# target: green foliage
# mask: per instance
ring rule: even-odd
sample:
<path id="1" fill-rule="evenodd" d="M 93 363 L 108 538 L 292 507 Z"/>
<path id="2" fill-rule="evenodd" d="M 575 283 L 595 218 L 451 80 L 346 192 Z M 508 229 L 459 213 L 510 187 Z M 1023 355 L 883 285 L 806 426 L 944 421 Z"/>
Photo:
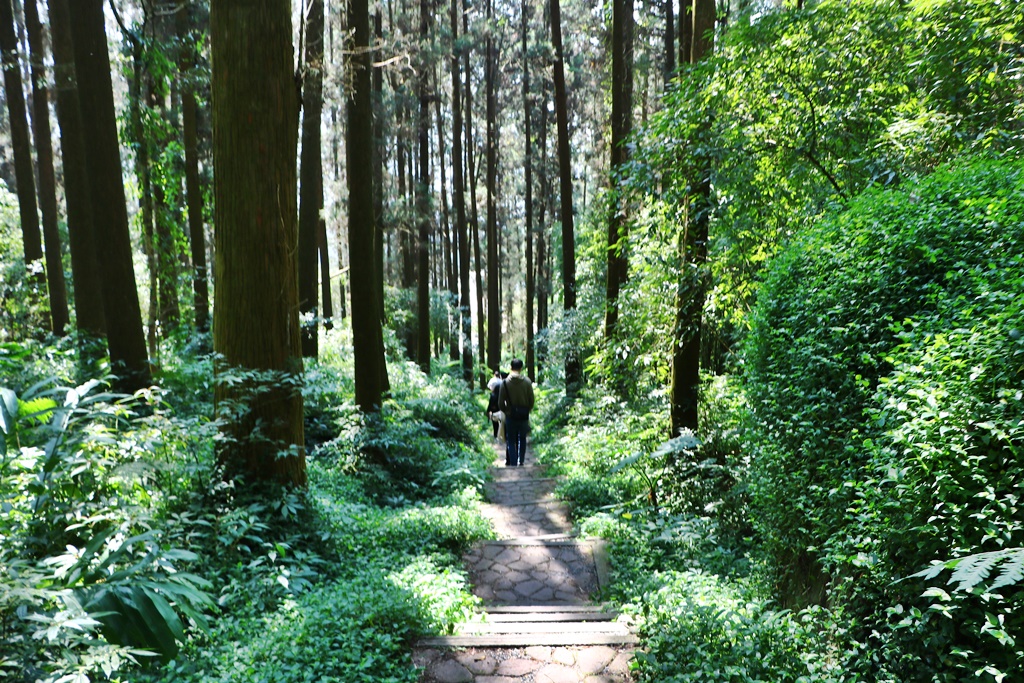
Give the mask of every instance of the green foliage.
<path id="1" fill-rule="evenodd" d="M 182 569 L 199 559 L 193 552 L 182 549 L 163 529 L 156 528 L 151 506 L 157 494 L 149 488 L 159 483 L 159 445 L 150 428 L 162 423 L 158 394 L 123 397 L 97 391 L 102 385 L 96 380 L 72 389 L 55 386 L 52 380 L 26 389 L 20 399 L 11 389 L 3 389 L 2 421 L 6 437 L 0 469 L 0 503 L 4 512 L 0 525 L 5 571 L 0 577 L 0 619 L 11 659 L 0 660 L 2 667 L 15 660 L 39 674 L 88 676 L 100 671 L 110 675 L 126 665 L 156 654 L 171 658 L 186 639 L 189 625 L 205 628 L 205 613 L 212 605 L 208 580 Z M 139 408 L 150 414 L 142 419 L 134 413 Z"/>
<path id="2" fill-rule="evenodd" d="M 776 610 L 768 603 L 748 595 L 736 585 L 700 571 L 660 572 L 650 578 L 643 604 L 636 614 L 647 648 L 637 655 L 638 680 L 672 683 L 701 682 L 823 683 L 842 680 L 840 668 L 827 655 L 828 644 L 818 632 L 819 613 L 814 612 L 797 614 Z"/>
<path id="3" fill-rule="evenodd" d="M 918 582 L 894 582 L 939 559 L 1020 546 L 1024 540 L 1019 507 L 1020 449 L 1024 410 L 1020 389 L 1022 347 L 1018 331 L 1023 297 L 1024 177 L 1019 164 L 977 159 L 973 164 L 945 169 L 900 191 L 871 191 L 800 237 L 767 278 L 748 352 L 748 387 L 752 410 L 752 485 L 757 527 L 780 572 L 777 576 L 790 599 L 812 599 L 819 571 L 826 570 L 854 625 L 850 667 L 864 672 L 881 668 L 902 681 L 953 680 L 987 664 L 991 679 L 1016 671 L 1019 654 L 1013 644 L 1024 629 L 1017 615 L 1021 591 L 1011 582 L 993 591 L 958 592 L 933 611 Z"/>

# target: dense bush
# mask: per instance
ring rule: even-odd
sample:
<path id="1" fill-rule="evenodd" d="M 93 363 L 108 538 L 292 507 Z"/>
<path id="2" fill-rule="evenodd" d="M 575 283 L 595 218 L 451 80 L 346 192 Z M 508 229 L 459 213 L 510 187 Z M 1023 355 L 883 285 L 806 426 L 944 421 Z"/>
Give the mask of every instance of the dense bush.
<path id="1" fill-rule="evenodd" d="M 841 680 L 839 667 L 827 654 L 828 643 L 820 635 L 817 611 L 798 614 L 774 609 L 771 604 L 750 595 L 740 584 L 723 581 L 714 575 L 692 570 L 655 573 L 649 580 L 644 603 L 636 615 L 647 648 L 637 656 L 639 680 L 661 683 L 828 683 Z"/>
<path id="2" fill-rule="evenodd" d="M 846 605 L 855 625 L 850 667 L 886 672 L 896 680 L 953 680 L 988 663 L 996 671 L 1017 671 L 1019 657 L 1012 643 L 1024 633 L 1013 611 L 1021 599 L 1016 587 L 1004 587 L 997 596 L 961 595 L 942 618 L 920 596 L 920 582 L 891 583 L 948 556 L 1021 545 L 1024 539 L 1018 506 L 1023 405 L 1021 394 L 1021 303 L 1024 296 L 1024 171 L 1017 163 L 983 160 L 943 170 L 897 191 L 871 191 L 851 203 L 850 207 L 800 236 L 773 269 L 763 289 L 748 352 L 748 388 L 752 409 L 752 484 L 757 527 L 786 598 L 795 602 L 819 599 L 827 576 L 834 581 L 834 598 Z"/>

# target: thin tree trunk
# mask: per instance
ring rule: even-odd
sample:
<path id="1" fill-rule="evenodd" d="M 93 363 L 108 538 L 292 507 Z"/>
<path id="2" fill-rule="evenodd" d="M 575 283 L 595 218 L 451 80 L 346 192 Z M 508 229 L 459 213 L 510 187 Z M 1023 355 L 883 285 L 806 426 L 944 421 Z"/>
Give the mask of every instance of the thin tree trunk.
<path id="1" fill-rule="evenodd" d="M 298 249 L 299 303 L 302 329 L 301 340 L 303 357 L 314 358 L 318 357 L 318 342 L 319 316 L 317 282 L 318 231 L 323 200 L 323 177 L 321 139 L 323 64 L 324 10 L 323 0 L 309 0 L 307 7 L 302 102 L 302 138 L 300 170 L 299 226 Z"/>
<path id="2" fill-rule="evenodd" d="M 472 325 L 470 305 L 470 259 L 466 220 L 462 137 L 463 133 L 460 52 L 458 48 L 459 28 L 459 0 L 451 0 L 450 15 L 453 48 L 451 59 L 452 113 L 453 119 L 452 155 L 453 171 L 453 198 L 455 218 L 455 229 L 458 241 L 459 275 L 460 294 L 459 301 L 463 378 L 469 386 L 473 386 L 472 368 L 473 364 L 472 333 Z"/>
<path id="3" fill-rule="evenodd" d="M 348 8 L 348 26 L 353 32 L 352 49 L 347 51 L 346 72 L 351 74 L 350 87 L 346 89 L 347 105 L 346 175 L 349 195 L 349 256 L 354 364 L 355 368 L 356 402 L 363 412 L 379 412 L 386 389 L 385 380 L 387 375 L 377 293 L 374 252 L 375 233 L 372 173 L 357 172 L 372 165 L 373 141 L 372 81 L 370 46 L 370 28 L 368 0 L 350 0 Z"/>
<path id="4" fill-rule="evenodd" d="M 445 259 L 444 263 L 447 287 L 451 303 L 458 300 L 457 250 L 459 246 L 452 238 L 451 214 L 447 196 L 446 149 L 441 102 L 441 91 L 440 80 L 435 71 L 436 92 L 434 97 L 438 144 L 438 163 L 440 172 L 442 233 Z M 459 338 L 459 322 L 451 318 L 448 328 L 449 358 L 453 361 L 458 361 L 460 357 Z M 446 309 L 451 310 L 450 304 Z"/>
<path id="5" fill-rule="evenodd" d="M 619 169 L 629 160 L 625 141 L 631 131 L 632 117 L 632 89 L 633 71 L 632 66 L 633 0 L 613 0 L 612 61 L 612 100 L 610 162 L 610 174 L 613 180 L 610 196 L 611 207 L 608 219 L 605 330 L 605 337 L 611 344 L 615 334 L 619 316 L 618 295 L 628 276 L 628 261 L 626 250 L 628 236 L 627 207 L 615 180 Z"/>
<path id="6" fill-rule="evenodd" d="M 538 209 L 537 252 L 536 257 L 537 321 L 537 330 L 545 330 L 548 326 L 548 314 L 550 283 L 547 267 L 547 228 L 546 224 L 547 206 L 550 199 L 550 187 L 548 171 L 548 112 L 546 83 L 542 83 L 543 100 L 540 104 L 540 118 L 539 144 L 541 151 L 541 160 L 539 172 L 540 198 Z M 541 382 L 546 358 L 546 344 L 537 344 L 536 354 L 537 374 L 537 381 Z"/>
<path id="7" fill-rule="evenodd" d="M 45 86 L 47 82 L 45 65 L 46 53 L 36 0 L 25 0 L 25 19 L 30 47 L 33 101 L 33 122 L 39 182 L 39 196 L 43 230 L 47 279 L 51 317 L 51 329 L 56 336 L 63 336 L 69 320 L 68 304 L 58 225 L 58 212 L 49 107 L 49 95 Z"/>
<path id="8" fill-rule="evenodd" d="M 482 262 L 479 236 L 480 228 L 477 200 L 477 172 L 474 161 L 475 142 L 473 132 L 473 105 L 470 64 L 470 50 L 466 50 L 463 55 L 466 93 L 466 142 L 467 170 L 470 183 L 471 211 L 475 272 L 477 323 L 478 357 L 484 362 L 486 343 L 484 321 L 484 308 L 482 274 L 483 263 Z M 466 0 L 463 0 L 463 34 L 469 36 Z M 481 387 L 485 387 L 490 374 L 482 371 L 479 378 Z"/>
<path id="9" fill-rule="evenodd" d="M 525 193 L 524 203 L 526 236 L 525 244 L 526 296 L 526 367 L 528 376 L 535 380 L 537 376 L 534 343 L 534 319 L 535 279 L 533 245 L 534 241 L 533 208 L 532 134 L 531 127 L 532 108 L 530 104 L 529 23 L 529 5 L 527 0 L 522 0 L 521 5 L 523 77 L 524 143 L 524 171 Z"/>
<path id="10" fill-rule="evenodd" d="M 182 72 L 185 77 L 182 89 L 182 116 L 185 159 L 185 177 L 186 199 L 192 272 L 192 281 L 195 329 L 202 336 L 209 331 L 210 323 L 208 269 L 206 257 L 206 244 L 203 214 L 203 199 L 199 171 L 198 136 L 198 107 L 192 73 L 194 61 L 191 57 L 185 56 L 182 65 Z M 179 34 L 184 40 L 186 33 L 187 7 L 183 6 L 179 11 Z M 186 49 L 182 53 L 190 56 L 192 50 Z"/>
<path id="11" fill-rule="evenodd" d="M 676 69 L 677 59 L 677 55 L 675 41 L 675 28 L 674 5 L 675 0 L 663 0 L 665 9 L 665 29 L 664 80 L 667 87 Z"/>
<path id="12" fill-rule="evenodd" d="M 331 281 L 328 236 L 325 218 L 321 215 L 318 220 L 317 241 L 317 246 L 320 260 L 322 312 L 325 330 L 333 330 L 333 315 L 334 315 L 330 285 Z M 321 187 L 320 202 L 323 205 L 323 195 Z"/>
<path id="13" fill-rule="evenodd" d="M 497 51 L 490 30 L 486 39 L 486 73 L 485 77 L 486 97 L 486 151 L 487 173 L 486 178 L 487 206 L 487 364 L 489 369 L 496 370 L 500 367 L 501 353 L 501 308 L 499 286 L 499 262 L 496 185 L 497 177 L 498 134 L 496 89 L 497 85 Z M 487 0 L 486 15 L 489 23 L 493 15 L 493 0 Z"/>
<path id="14" fill-rule="evenodd" d="M 31 268 L 39 267 L 39 271 L 29 278 L 37 288 L 45 285 L 42 268 L 43 248 L 38 214 L 29 128 L 26 109 L 12 0 L 0 0 L 0 57 L 2 61 L 4 88 L 6 97 L 14 162 L 25 263 Z"/>
<path id="15" fill-rule="evenodd" d="M 429 94 L 428 71 L 426 64 L 421 64 L 419 69 L 418 158 L 418 181 L 416 191 L 416 200 L 418 229 L 417 252 L 418 259 L 417 308 L 418 319 L 417 332 L 416 360 L 422 371 L 429 374 L 430 370 L 430 258 L 431 227 L 428 189 L 430 180 L 429 175 Z M 420 34 L 421 44 L 426 45 L 429 35 L 429 0 L 420 0 Z"/>
<path id="16" fill-rule="evenodd" d="M 385 143 L 383 129 L 383 66 L 374 66 L 372 76 L 372 101 L 374 109 L 373 133 L 374 137 L 373 156 L 374 213 L 375 221 L 374 243 L 376 274 L 376 285 L 380 319 L 383 323 L 386 317 L 384 295 L 384 266 L 385 262 L 384 245 L 384 185 Z M 374 33 L 377 46 L 383 42 L 383 26 L 382 15 L 379 8 L 374 15 Z"/>
<path id="17" fill-rule="evenodd" d="M 148 386 L 151 379 L 134 272 L 110 68 L 108 57 L 102 0 L 75 0 L 68 5 L 75 65 L 79 86 L 79 99 L 85 144 L 85 153 L 93 210 L 98 265 L 100 269 L 111 371 L 118 377 L 115 388 L 129 393 Z"/>
<path id="18" fill-rule="evenodd" d="M 555 55 L 554 67 L 555 107 L 557 121 L 562 233 L 563 257 L 562 261 L 563 307 L 568 316 L 575 312 L 576 302 L 574 227 L 570 149 L 568 122 L 567 97 L 564 70 L 564 55 L 562 43 L 559 0 L 550 0 L 550 15 L 552 38 Z M 573 395 L 582 378 L 580 361 L 577 349 L 568 349 L 565 362 L 565 378 L 567 394 Z"/>

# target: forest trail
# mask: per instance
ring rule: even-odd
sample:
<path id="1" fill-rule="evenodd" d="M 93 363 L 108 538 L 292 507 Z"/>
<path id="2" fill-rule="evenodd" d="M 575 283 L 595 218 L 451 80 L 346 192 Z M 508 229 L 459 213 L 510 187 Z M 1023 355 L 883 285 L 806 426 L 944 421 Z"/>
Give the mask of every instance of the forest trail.
<path id="1" fill-rule="evenodd" d="M 485 604 L 479 619 L 467 624 L 454 636 L 423 639 L 418 643 L 413 659 L 423 670 L 420 683 L 629 683 L 628 665 L 636 639 L 620 621 L 590 599 L 608 580 L 607 561 L 601 541 L 574 537 L 567 506 L 553 495 L 558 480 L 547 476 L 544 467 L 536 465 L 529 449 L 524 467 L 504 467 L 504 447 L 497 447 L 484 509 L 500 539 L 479 543 L 463 556 L 474 592 Z"/>

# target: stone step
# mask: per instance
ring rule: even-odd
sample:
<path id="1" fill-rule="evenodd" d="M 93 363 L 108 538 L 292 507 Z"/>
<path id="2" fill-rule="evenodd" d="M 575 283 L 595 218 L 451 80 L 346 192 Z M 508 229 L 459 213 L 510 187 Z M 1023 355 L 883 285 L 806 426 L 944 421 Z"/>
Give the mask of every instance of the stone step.
<path id="1" fill-rule="evenodd" d="M 528 479 L 541 478 L 537 476 L 545 474 L 547 467 L 538 465 L 525 465 L 517 467 L 507 467 L 502 465 L 490 469 L 491 474 L 495 480 L 512 479 Z"/>
<path id="2" fill-rule="evenodd" d="M 447 647 L 470 648 L 501 647 L 548 647 L 571 646 L 612 645 L 634 645 L 639 642 L 636 636 L 623 629 L 623 632 L 613 633 L 595 633 L 564 631 L 557 633 L 526 633 L 467 635 L 459 635 L 425 638 L 417 642 L 417 646 L 441 648 Z"/>
<path id="3" fill-rule="evenodd" d="M 571 605 L 494 605 L 485 607 L 484 610 L 488 615 L 503 614 L 535 614 L 558 613 L 582 613 L 600 611 L 607 611 L 604 605 L 598 605 L 591 603 L 585 604 Z"/>
<path id="4" fill-rule="evenodd" d="M 544 534 L 546 535 L 526 536 L 509 539 L 504 539 L 485 541 L 480 543 L 481 546 L 536 546 L 540 545 L 555 546 L 588 545 L 588 541 L 584 540 L 577 540 L 577 537 L 570 534 Z"/>
<path id="5" fill-rule="evenodd" d="M 612 621 L 594 621 L 574 622 L 552 621 L 508 622 L 468 622 L 461 625 L 458 632 L 459 635 L 518 634 L 564 634 L 568 633 L 581 634 L 629 634 L 628 629 L 622 624 Z"/>
<path id="6" fill-rule="evenodd" d="M 571 612 L 561 610 L 557 612 L 539 613 L 515 613 L 501 612 L 493 613 L 488 611 L 487 623 L 497 624 L 556 622 L 608 622 L 614 620 L 618 614 L 612 612 L 590 611 L 578 610 Z"/>

